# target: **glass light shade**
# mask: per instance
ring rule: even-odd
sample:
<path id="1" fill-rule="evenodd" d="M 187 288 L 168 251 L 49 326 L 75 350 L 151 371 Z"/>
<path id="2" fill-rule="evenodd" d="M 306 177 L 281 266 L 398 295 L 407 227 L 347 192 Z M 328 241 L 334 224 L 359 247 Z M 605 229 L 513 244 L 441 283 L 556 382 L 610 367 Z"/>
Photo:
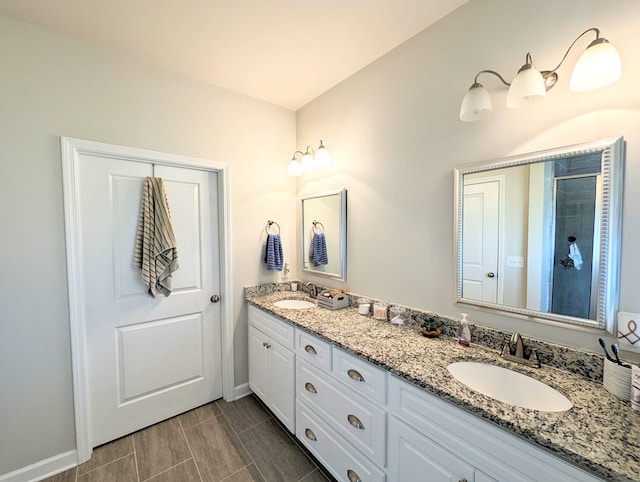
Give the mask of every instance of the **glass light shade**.
<path id="1" fill-rule="evenodd" d="M 302 166 L 300 162 L 294 158 L 289 162 L 288 167 L 288 175 L 291 176 L 299 176 L 303 174 Z"/>
<path id="2" fill-rule="evenodd" d="M 525 64 L 519 71 L 515 78 L 512 82 L 508 92 L 506 104 L 508 108 L 516 108 L 525 105 L 532 104 L 541 100 L 546 96 L 546 92 L 545 83 L 542 74 L 531 64 Z"/>
<path id="3" fill-rule="evenodd" d="M 328 150 L 323 146 L 322 141 L 315 153 L 315 159 L 317 167 L 325 167 L 331 165 L 331 158 Z"/>
<path id="4" fill-rule="evenodd" d="M 592 42 L 579 58 L 573 70 L 569 86 L 570 90 L 579 92 L 597 89 L 610 84 L 618 80 L 621 76 L 621 63 L 619 55 L 615 48 L 605 39 L 599 38 Z"/>
<path id="5" fill-rule="evenodd" d="M 316 166 L 316 162 L 313 156 L 307 151 L 303 156 L 300 162 L 302 167 L 303 172 L 307 172 L 315 170 Z"/>
<path id="6" fill-rule="evenodd" d="M 460 120 L 467 122 L 471 122 L 483 119 L 490 115 L 492 111 L 492 103 L 488 92 L 480 83 L 474 83 L 467 92 L 462 102 L 460 112 Z"/>

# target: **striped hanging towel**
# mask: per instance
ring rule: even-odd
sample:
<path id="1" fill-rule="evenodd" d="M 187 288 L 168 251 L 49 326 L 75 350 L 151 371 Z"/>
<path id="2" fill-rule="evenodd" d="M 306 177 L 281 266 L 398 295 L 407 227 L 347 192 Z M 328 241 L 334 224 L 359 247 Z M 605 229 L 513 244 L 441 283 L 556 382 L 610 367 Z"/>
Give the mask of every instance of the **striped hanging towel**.
<path id="1" fill-rule="evenodd" d="M 326 244 L 326 239 L 324 233 L 314 233 L 311 243 L 309 254 L 311 259 L 316 267 L 328 264 L 328 260 Z"/>
<path id="2" fill-rule="evenodd" d="M 267 265 L 267 270 L 281 271 L 283 267 L 283 254 L 280 234 L 268 234 L 266 243 L 264 260 Z"/>
<path id="3" fill-rule="evenodd" d="M 158 291 L 168 297 L 172 290 L 172 273 L 179 268 L 176 241 L 172 225 L 168 201 L 163 182 L 161 178 L 147 177 L 144 182 L 139 220 L 136 239 L 133 264 L 135 268 L 141 269 L 142 279 L 148 288 L 148 293 L 155 298 Z"/>

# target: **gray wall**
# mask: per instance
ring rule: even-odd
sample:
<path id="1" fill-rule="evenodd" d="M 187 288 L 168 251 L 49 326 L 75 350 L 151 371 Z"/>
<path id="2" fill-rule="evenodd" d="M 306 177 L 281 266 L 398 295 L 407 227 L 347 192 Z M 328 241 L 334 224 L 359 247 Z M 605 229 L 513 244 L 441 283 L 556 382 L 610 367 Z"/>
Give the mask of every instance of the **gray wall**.
<path id="1" fill-rule="evenodd" d="M 297 111 L 297 146 L 304 146 L 320 137 L 331 151 L 335 163 L 330 171 L 303 175 L 297 185 L 299 194 L 341 187 L 348 188 L 348 288 L 354 292 L 458 317 L 461 312 L 470 312 L 470 321 L 599 352 L 596 334 L 494 314 L 456 305 L 454 288 L 453 170 L 454 166 L 624 134 L 627 141 L 627 153 L 622 244 L 621 311 L 640 312 L 636 278 L 640 268 L 640 254 L 636 248 L 640 230 L 640 192 L 635 188 L 640 182 L 640 90 L 640 58 L 637 54 L 640 2 L 629 0 L 600 2 L 588 0 L 553 1 L 473 0 Z M 616 84 L 593 92 L 573 93 L 567 87 L 573 63 L 594 37 L 582 39 L 559 71 L 560 81 L 540 104 L 514 110 L 505 108 L 506 90 L 494 77 L 484 77 L 480 80 L 492 93 L 494 113 L 479 123 L 462 123 L 458 118 L 461 101 L 478 70 L 495 69 L 511 80 L 530 50 L 540 70 L 554 68 L 574 38 L 589 27 L 598 27 L 620 52 L 623 64 L 623 77 Z"/>
<path id="2" fill-rule="evenodd" d="M 230 164 L 236 379 L 237 385 L 247 381 L 247 332 L 241 287 L 275 279 L 259 262 L 263 230 L 268 219 L 275 219 L 281 225 L 285 252 L 290 254 L 297 239 L 295 227 L 295 181 L 285 175 L 288 155 L 294 150 L 295 118 L 291 111 L 184 78 L 160 69 L 144 66 L 126 57 L 4 17 L 0 17 L 0 57 L 1 73 L 0 110 L 0 223 L 1 229 L 0 278 L 0 475 L 75 448 L 75 440 L 68 310 L 60 147 L 60 135 L 211 159 Z"/>

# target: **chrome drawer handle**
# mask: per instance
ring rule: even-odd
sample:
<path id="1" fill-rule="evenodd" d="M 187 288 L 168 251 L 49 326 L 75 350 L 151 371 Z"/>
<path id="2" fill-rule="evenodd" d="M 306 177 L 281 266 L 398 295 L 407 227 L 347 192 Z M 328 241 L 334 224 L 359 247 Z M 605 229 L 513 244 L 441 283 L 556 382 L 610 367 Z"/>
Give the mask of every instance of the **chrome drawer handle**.
<path id="1" fill-rule="evenodd" d="M 347 475 L 350 482 L 363 482 L 357 473 L 350 469 L 347 470 Z"/>
<path id="2" fill-rule="evenodd" d="M 308 439 L 313 441 L 317 441 L 317 438 L 314 433 L 310 428 L 306 428 L 305 431 L 305 435 Z"/>
<path id="3" fill-rule="evenodd" d="M 311 345 L 306 345 L 305 348 L 304 348 L 307 353 L 314 355 L 318 354 L 317 353 L 316 349 Z"/>
<path id="4" fill-rule="evenodd" d="M 317 391 L 315 387 L 312 383 L 308 382 L 306 383 L 305 384 L 305 388 L 308 392 L 313 393 L 317 393 Z"/>
<path id="5" fill-rule="evenodd" d="M 364 377 L 356 370 L 354 369 L 350 369 L 347 371 L 347 375 L 352 379 L 361 382 L 365 382 L 365 381 Z"/>
<path id="6" fill-rule="evenodd" d="M 358 417 L 354 415 L 350 414 L 347 417 L 348 423 L 354 427 L 361 430 L 362 430 L 366 429 Z"/>

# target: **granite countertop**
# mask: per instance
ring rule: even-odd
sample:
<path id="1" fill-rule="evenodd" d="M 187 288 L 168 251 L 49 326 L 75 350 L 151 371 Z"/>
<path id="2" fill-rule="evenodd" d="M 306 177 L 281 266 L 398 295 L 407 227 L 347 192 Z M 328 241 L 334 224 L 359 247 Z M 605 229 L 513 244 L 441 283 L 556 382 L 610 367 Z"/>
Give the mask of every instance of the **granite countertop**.
<path id="1" fill-rule="evenodd" d="M 301 294 L 288 291 L 245 297 L 249 303 L 379 366 L 429 392 L 505 429 L 606 480 L 627 481 L 640 481 L 640 413 L 632 409 L 629 402 L 623 402 L 607 392 L 599 382 L 552 367 L 531 368 L 501 359 L 498 352 L 473 343 L 468 349 L 460 346 L 455 339 L 446 336 L 435 339 L 423 337 L 414 326 L 397 326 L 365 316 L 359 315 L 355 307 L 332 311 L 316 307 L 304 310 L 291 310 L 279 308 L 273 305 L 275 301 L 294 298 L 307 299 Z M 565 395 L 573 404 L 573 408 L 565 412 L 543 412 L 511 406 L 469 389 L 451 376 L 446 367 L 451 363 L 459 360 L 489 362 L 526 374 L 547 384 Z"/>

